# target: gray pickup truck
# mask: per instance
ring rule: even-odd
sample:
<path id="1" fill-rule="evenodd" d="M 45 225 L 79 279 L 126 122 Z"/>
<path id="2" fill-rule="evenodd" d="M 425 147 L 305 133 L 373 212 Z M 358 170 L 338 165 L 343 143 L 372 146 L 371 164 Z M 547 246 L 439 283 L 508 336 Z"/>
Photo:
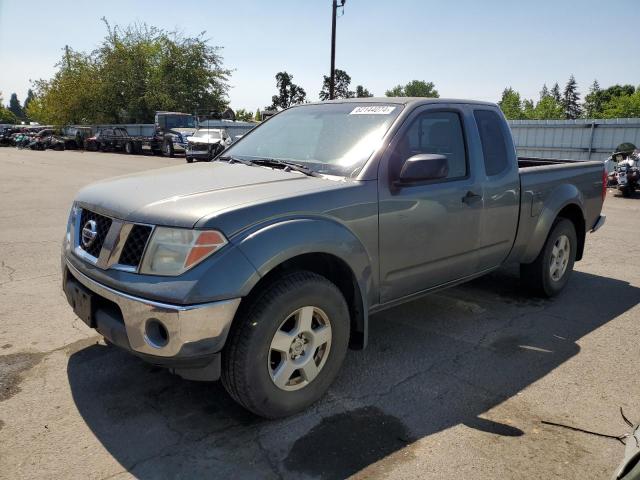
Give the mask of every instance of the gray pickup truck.
<path id="1" fill-rule="evenodd" d="M 365 348 L 370 314 L 434 291 L 473 279 L 508 263 L 520 263 L 523 284 L 534 294 L 552 296 L 564 289 L 575 262 L 583 256 L 586 233 L 601 227 L 606 178 L 603 163 L 518 159 L 508 125 L 496 104 L 442 99 L 374 98 L 337 101 L 291 107 L 268 119 L 222 153 L 213 163 L 170 167 L 98 182 L 81 190 L 72 206 L 62 251 L 63 289 L 76 314 L 113 344 L 190 380 L 221 380 L 232 397 L 255 414 L 271 418 L 289 415 L 310 405 L 326 391 L 338 373 L 348 348 Z"/>

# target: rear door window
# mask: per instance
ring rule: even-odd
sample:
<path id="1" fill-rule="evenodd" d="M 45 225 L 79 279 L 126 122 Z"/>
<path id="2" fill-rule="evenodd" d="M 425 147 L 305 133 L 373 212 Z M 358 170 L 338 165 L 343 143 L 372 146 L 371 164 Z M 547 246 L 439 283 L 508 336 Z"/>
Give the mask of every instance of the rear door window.
<path id="1" fill-rule="evenodd" d="M 475 110 L 474 115 L 478 128 L 481 140 L 484 160 L 485 169 L 487 176 L 493 176 L 502 173 L 508 169 L 509 165 L 507 151 L 507 144 L 503 128 L 503 123 L 501 118 L 496 112 L 488 110 Z"/>

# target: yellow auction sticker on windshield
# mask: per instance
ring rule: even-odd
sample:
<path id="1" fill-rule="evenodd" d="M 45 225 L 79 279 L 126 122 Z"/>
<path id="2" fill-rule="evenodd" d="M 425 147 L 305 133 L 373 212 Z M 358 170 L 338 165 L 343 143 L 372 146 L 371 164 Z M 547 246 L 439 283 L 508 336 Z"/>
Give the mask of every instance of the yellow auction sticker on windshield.
<path id="1" fill-rule="evenodd" d="M 385 115 L 389 114 L 395 110 L 396 106 L 380 105 L 373 105 L 369 106 L 359 106 L 354 108 L 350 113 L 350 115 Z"/>

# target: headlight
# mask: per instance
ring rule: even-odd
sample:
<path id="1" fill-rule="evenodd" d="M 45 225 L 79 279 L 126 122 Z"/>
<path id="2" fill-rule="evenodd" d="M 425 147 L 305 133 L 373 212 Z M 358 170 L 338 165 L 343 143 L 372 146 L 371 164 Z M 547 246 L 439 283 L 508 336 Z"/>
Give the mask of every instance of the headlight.
<path id="1" fill-rule="evenodd" d="M 175 276 L 179 275 L 202 261 L 228 243 L 223 234 L 214 230 L 193 230 L 176 228 L 156 227 L 151 238 L 142 262 L 140 273 L 147 274 Z"/>
<path id="2" fill-rule="evenodd" d="M 79 210 L 75 203 L 71 207 L 70 213 L 68 219 L 65 238 L 67 247 L 71 245 L 71 240 L 72 242 L 71 236 L 72 228 L 76 221 L 76 218 Z"/>

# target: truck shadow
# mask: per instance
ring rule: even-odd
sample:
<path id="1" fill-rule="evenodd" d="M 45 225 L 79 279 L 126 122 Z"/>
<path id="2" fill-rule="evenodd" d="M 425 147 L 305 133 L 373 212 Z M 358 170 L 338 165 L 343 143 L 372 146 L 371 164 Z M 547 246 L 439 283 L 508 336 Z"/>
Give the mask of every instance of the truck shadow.
<path id="1" fill-rule="evenodd" d="M 139 478 L 207 477 L 226 478 L 298 478 L 305 476 L 342 479 L 385 458 L 385 464 L 410 460 L 410 447 L 400 455 L 393 455 L 416 440 L 459 424 L 497 435 L 517 437 L 525 433 L 518 427 L 480 418 L 483 413 L 510 398 L 580 352 L 576 341 L 640 303 L 640 289 L 619 280 L 575 272 L 565 293 L 555 300 L 532 299 L 520 292 L 515 272 L 504 270 L 453 289 L 378 314 L 371 319 L 370 346 L 363 352 L 350 352 L 340 376 L 326 397 L 311 409 L 292 418 L 276 421 L 264 421 L 243 410 L 230 399 L 219 383 L 207 384 L 184 381 L 114 348 L 93 345 L 71 355 L 68 365 L 68 376 L 77 409 L 101 443 L 125 469 Z"/>

